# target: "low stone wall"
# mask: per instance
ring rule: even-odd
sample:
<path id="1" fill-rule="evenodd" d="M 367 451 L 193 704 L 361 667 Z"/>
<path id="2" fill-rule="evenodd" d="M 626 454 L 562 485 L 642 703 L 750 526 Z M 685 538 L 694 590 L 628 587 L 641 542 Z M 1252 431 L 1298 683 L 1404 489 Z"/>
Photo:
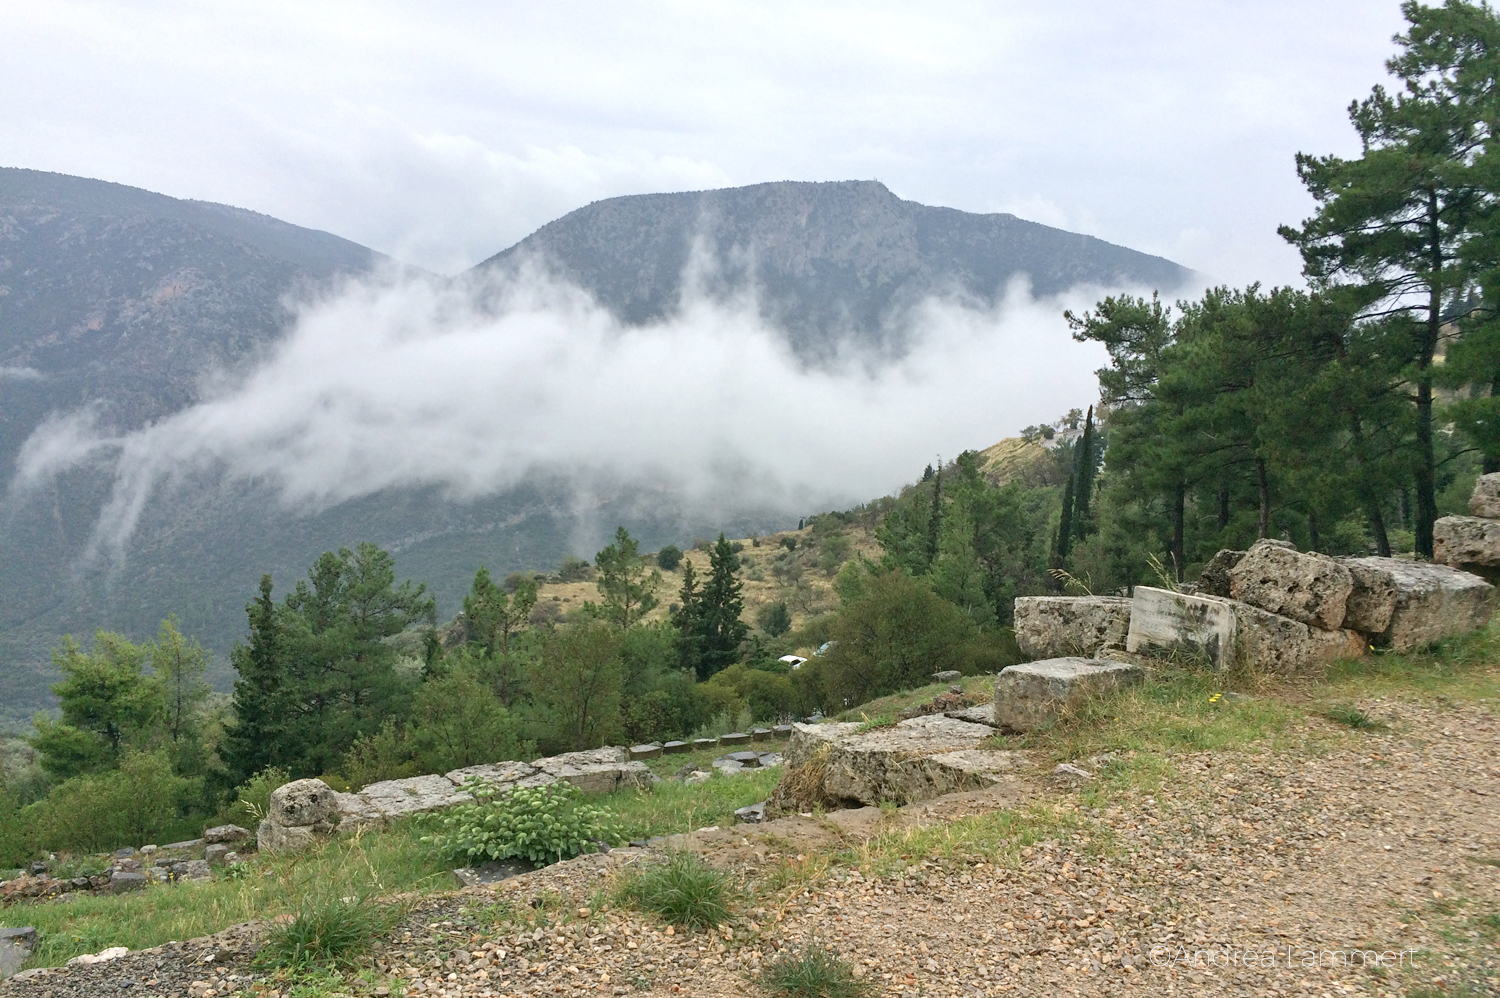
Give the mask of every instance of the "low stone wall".
<path id="1" fill-rule="evenodd" d="M 439 810 L 473 799 L 461 787 L 474 777 L 502 789 L 569 782 L 586 793 L 609 793 L 625 787 L 647 787 L 659 779 L 643 762 L 630 760 L 624 747 L 609 747 L 533 760 L 529 763 L 509 761 L 464 768 L 441 775 L 427 775 L 372 784 L 355 793 L 338 793 L 316 778 L 294 781 L 273 791 L 267 815 L 257 830 L 258 846 L 269 851 L 299 851 L 332 832 L 374 824 L 409 815 Z"/>

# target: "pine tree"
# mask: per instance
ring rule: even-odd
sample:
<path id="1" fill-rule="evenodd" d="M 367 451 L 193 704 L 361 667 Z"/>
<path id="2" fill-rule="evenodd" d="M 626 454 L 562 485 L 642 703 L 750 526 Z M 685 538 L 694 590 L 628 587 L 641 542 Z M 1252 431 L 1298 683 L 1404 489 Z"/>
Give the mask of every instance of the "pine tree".
<path id="1" fill-rule="evenodd" d="M 682 566 L 683 584 L 679 594 L 679 605 L 673 613 L 672 622 L 679 632 L 678 650 L 681 667 L 697 674 L 702 674 L 702 630 L 700 622 L 702 594 L 697 587 L 696 575 L 691 559 L 685 559 Z"/>
<path id="2" fill-rule="evenodd" d="M 258 597 L 246 606 L 249 623 L 249 645 L 235 646 L 230 658 L 237 674 L 232 698 L 236 723 L 227 731 L 221 752 L 232 785 L 239 786 L 261 771 L 284 763 L 281 753 L 286 715 L 283 699 L 286 672 L 280 651 L 278 609 L 272 598 L 272 576 L 266 573 L 261 579 Z"/>
<path id="3" fill-rule="evenodd" d="M 622 526 L 617 528 L 615 542 L 596 554 L 595 563 L 599 571 L 597 586 L 601 596 L 603 616 L 622 630 L 626 630 L 658 604 L 654 591 L 661 580 L 660 572 L 654 569 L 648 571 L 638 549 L 638 544 Z"/>
<path id="4" fill-rule="evenodd" d="M 743 584 L 738 577 L 740 561 L 722 532 L 710 553 L 711 573 L 697 604 L 695 630 L 700 649 L 697 665 L 698 677 L 705 679 L 739 660 L 739 646 L 750 629 L 741 618 L 744 608 L 742 592 Z"/>

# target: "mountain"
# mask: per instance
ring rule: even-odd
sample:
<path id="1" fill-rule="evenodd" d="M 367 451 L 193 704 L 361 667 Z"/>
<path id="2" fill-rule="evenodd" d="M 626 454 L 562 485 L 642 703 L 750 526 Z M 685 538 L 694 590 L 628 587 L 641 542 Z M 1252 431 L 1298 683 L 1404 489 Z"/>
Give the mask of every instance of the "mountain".
<path id="1" fill-rule="evenodd" d="M 910 310 L 930 295 L 957 295 L 992 306 L 1012 279 L 1026 274 L 1036 295 L 1049 296 L 1078 285 L 1175 290 L 1189 281 L 1193 272 L 1170 261 L 1005 214 L 976 214 L 902 200 L 877 181 L 777 182 L 723 190 L 626 196 L 596 202 L 558 219 L 480 265 L 482 270 L 515 270 L 527 260 L 539 260 L 563 278 L 585 288 L 626 323 L 642 324 L 668 316 L 682 299 L 685 273 L 695 275 L 704 294 L 722 300 L 753 288 L 763 317 L 786 332 L 799 354 L 814 357 L 828 354 L 845 338 L 881 347 L 901 347 Z"/>
<path id="2" fill-rule="evenodd" d="M 169 612 L 219 656 L 212 678 L 222 689 L 229 679 L 225 654 L 245 628 L 244 608 L 263 572 L 273 573 L 279 590 L 303 575 L 318 553 L 368 539 L 395 553 L 399 575 L 430 583 L 442 614 L 452 613 L 480 563 L 495 573 L 554 566 L 568 553 L 591 555 L 622 522 L 648 549 L 718 531 L 741 537 L 787 526 L 783 510 L 686 508 L 670 494 L 626 485 L 594 486 L 586 497 L 565 479 L 537 479 L 497 496 L 457 503 L 434 488 L 392 490 L 303 516 L 285 510 L 270 483 L 234 484 L 208 472 L 183 476 L 148 502 L 123 565 L 97 564 L 81 559 L 112 484 L 108 468 L 82 466 L 33 491 L 11 489 L 18 450 L 48 414 L 90 409 L 103 427 L 128 432 L 195 402 L 210 372 L 234 372 L 254 363 L 285 331 L 299 298 L 393 261 L 353 242 L 233 207 L 176 199 L 112 183 L 18 169 L 0 169 L 0 590 L 0 724 L 19 725 L 50 700 L 50 650 L 62 635 L 109 628 L 143 640 Z M 678 301 L 694 241 L 711 251 L 701 284 L 710 295 L 729 296 L 753 285 L 763 309 L 808 358 L 825 354 L 845 338 L 898 347 L 905 309 L 934 291 L 992 302 L 1010 276 L 1026 272 L 1044 294 L 1077 284 L 1177 287 L 1189 272 L 1170 262 L 1003 215 L 973 215 L 904 202 L 876 183 L 785 184 L 722 191 L 615 198 L 572 212 L 476 268 L 480 277 L 534 260 L 576 281 L 631 323 L 667 315 Z"/>

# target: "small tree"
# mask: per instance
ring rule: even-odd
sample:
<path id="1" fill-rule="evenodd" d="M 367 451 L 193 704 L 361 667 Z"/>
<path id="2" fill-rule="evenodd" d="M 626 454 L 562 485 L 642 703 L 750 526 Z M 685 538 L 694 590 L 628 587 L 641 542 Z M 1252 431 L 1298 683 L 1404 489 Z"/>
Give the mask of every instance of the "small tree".
<path id="1" fill-rule="evenodd" d="M 756 613 L 757 622 L 761 629 L 768 635 L 774 637 L 784 634 L 791 629 L 791 615 L 785 600 L 763 605 Z"/>
<path id="2" fill-rule="evenodd" d="M 537 585 L 534 578 L 527 576 L 518 580 L 513 594 L 506 592 L 494 584 L 487 570 L 482 566 L 476 574 L 470 593 L 464 600 L 464 613 L 477 651 L 492 667 L 496 680 L 496 693 L 505 706 L 510 706 L 516 697 L 516 671 L 511 648 L 513 638 L 526 628 L 537 599 Z"/>
<path id="3" fill-rule="evenodd" d="M 41 766 L 54 776 L 65 777 L 117 765 L 124 749 L 162 716 L 163 702 L 159 679 L 142 671 L 150 658 L 149 649 L 133 644 L 118 634 L 97 631 L 92 652 L 85 652 L 71 636 L 65 636 L 61 647 L 53 652 L 53 662 L 65 678 L 51 688 L 59 699 L 61 724 L 40 717 L 32 744 L 41 753 Z"/>
<path id="4" fill-rule="evenodd" d="M 738 577 L 740 561 L 722 532 L 710 553 L 711 574 L 697 603 L 693 623 L 698 644 L 697 670 L 700 678 L 706 678 L 739 659 L 739 646 L 750 629 L 741 618 L 744 608 L 742 592 L 743 584 Z"/>
<path id="5" fill-rule="evenodd" d="M 563 745 L 574 750 L 592 748 L 605 743 L 619 729 L 625 672 L 621 654 L 620 631 L 601 622 L 587 620 L 576 625 L 558 629 L 543 644 L 541 664 L 531 682 L 534 694 L 554 720 Z"/>
<path id="6" fill-rule="evenodd" d="M 653 569 L 648 571 L 638 551 L 638 544 L 622 526 L 616 529 L 615 542 L 598 553 L 595 562 L 599 573 L 596 585 L 601 596 L 603 616 L 622 630 L 627 629 L 658 604 L 654 591 L 661 581 L 660 572 Z"/>
<path id="7" fill-rule="evenodd" d="M 658 552 L 656 560 L 658 567 L 665 571 L 675 571 L 682 562 L 683 553 L 676 545 L 667 545 Z"/>

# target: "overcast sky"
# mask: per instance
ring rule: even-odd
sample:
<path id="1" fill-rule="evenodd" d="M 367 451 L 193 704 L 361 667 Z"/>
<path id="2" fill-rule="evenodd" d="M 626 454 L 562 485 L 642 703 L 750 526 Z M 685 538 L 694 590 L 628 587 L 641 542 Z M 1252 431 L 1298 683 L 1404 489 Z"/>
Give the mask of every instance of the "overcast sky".
<path id="1" fill-rule="evenodd" d="M 903 198 L 979 212 L 1006 211 L 1169 257 L 1225 282 L 1296 281 L 1300 263 L 1275 234 L 1277 223 L 1301 221 L 1310 208 L 1292 169 L 1295 151 L 1352 152 L 1355 146 L 1344 108 L 1380 80 L 1400 21 L 1397 0 L 1214 2 L 813 3 L 626 2 L 482 3 L 97 3 L 2 0 L 6 58 L 0 61 L 0 164 L 99 177 L 178 196 L 226 202 L 331 231 L 440 272 L 453 273 L 509 245 L 552 218 L 601 197 L 783 180 L 880 179 Z"/>

